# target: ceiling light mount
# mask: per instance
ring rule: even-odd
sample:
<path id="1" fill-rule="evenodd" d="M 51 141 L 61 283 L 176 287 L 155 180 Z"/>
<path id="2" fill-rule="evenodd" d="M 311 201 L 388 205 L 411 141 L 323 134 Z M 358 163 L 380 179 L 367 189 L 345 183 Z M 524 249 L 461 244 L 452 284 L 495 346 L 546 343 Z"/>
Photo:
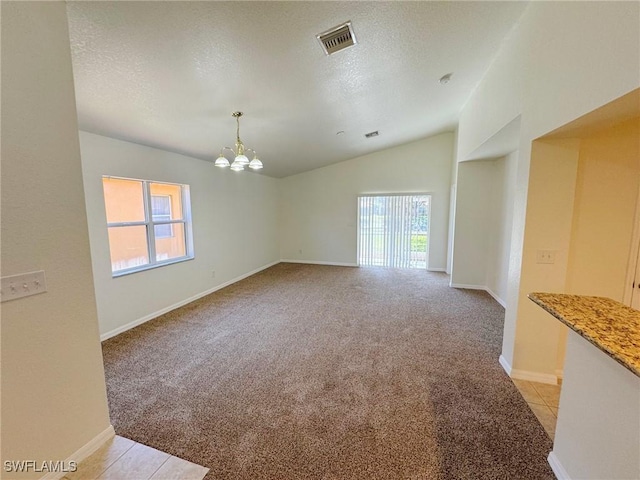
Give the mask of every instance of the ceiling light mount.
<path id="1" fill-rule="evenodd" d="M 444 74 L 439 80 L 439 83 L 443 84 L 448 84 L 450 81 L 453 75 L 452 71 L 451 73 Z"/>
<path id="2" fill-rule="evenodd" d="M 235 149 L 230 147 L 224 147 L 221 149 L 219 157 L 215 161 L 214 165 L 222 168 L 230 166 L 230 169 L 234 171 L 240 171 L 244 170 L 246 166 L 254 170 L 258 170 L 263 168 L 262 162 L 258 159 L 257 154 L 253 149 L 245 147 L 240 138 L 239 131 L 239 118 L 244 115 L 242 111 L 234 111 L 231 115 L 236 119 L 237 127 Z M 233 153 L 234 159 L 233 163 L 230 163 L 223 153 L 226 149 Z M 253 158 L 250 162 L 245 153 L 250 151 L 253 152 Z"/>

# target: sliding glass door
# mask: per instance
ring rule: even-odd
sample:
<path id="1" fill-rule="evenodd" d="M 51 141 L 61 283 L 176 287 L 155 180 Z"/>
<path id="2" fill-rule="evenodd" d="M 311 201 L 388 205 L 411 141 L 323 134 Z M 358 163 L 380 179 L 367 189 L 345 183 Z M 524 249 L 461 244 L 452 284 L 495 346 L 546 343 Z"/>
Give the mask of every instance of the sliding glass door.
<path id="1" fill-rule="evenodd" d="M 430 195 L 368 195 L 358 197 L 358 258 L 360 266 L 382 266 L 400 268 L 427 268 L 427 260 L 430 218 Z"/>

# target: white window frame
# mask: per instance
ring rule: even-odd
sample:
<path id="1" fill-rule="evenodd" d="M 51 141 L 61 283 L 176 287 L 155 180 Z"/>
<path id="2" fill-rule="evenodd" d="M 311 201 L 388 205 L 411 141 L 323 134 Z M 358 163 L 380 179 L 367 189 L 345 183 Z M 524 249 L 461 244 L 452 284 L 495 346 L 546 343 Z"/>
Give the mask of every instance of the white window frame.
<path id="1" fill-rule="evenodd" d="M 195 259 L 193 243 L 191 209 L 189 185 L 160 181 L 139 179 L 106 175 L 101 178 L 141 182 L 142 186 L 145 217 L 143 221 L 123 222 L 107 222 L 107 230 L 112 227 L 145 226 L 149 259 L 148 264 L 112 271 L 112 278 L 118 277 L 190 260 Z M 152 217 L 152 204 L 150 188 L 150 184 L 158 184 L 179 186 L 181 190 L 182 210 L 182 219 L 154 221 Z M 185 245 L 186 255 L 161 261 L 156 261 L 155 234 L 155 225 L 182 224 L 185 237 Z"/>

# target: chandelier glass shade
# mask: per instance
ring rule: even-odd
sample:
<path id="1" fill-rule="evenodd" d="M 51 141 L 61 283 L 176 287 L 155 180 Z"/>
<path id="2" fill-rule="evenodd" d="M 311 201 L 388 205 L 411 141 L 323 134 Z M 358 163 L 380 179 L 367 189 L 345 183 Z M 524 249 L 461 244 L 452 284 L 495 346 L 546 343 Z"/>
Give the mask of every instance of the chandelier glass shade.
<path id="1" fill-rule="evenodd" d="M 243 171 L 247 166 L 251 169 L 258 170 L 263 168 L 263 164 L 258 158 L 257 153 L 253 149 L 245 147 L 240 138 L 239 133 L 239 119 L 244 113 L 237 111 L 232 113 L 232 116 L 236 118 L 237 124 L 237 131 L 235 149 L 230 147 L 224 147 L 221 149 L 219 157 L 215 161 L 214 165 L 221 168 L 230 167 L 231 170 L 236 171 Z M 224 154 L 225 150 L 232 152 L 234 159 L 231 164 Z M 244 153 L 253 152 L 253 159 L 250 161 L 248 157 Z"/>

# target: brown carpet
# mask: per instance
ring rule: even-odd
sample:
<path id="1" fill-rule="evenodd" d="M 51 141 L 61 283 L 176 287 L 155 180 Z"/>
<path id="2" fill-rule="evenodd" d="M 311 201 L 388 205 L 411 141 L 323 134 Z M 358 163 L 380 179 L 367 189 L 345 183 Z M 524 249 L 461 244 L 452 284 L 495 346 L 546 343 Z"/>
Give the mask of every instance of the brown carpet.
<path id="1" fill-rule="evenodd" d="M 103 345 L 111 419 L 118 434 L 210 468 L 210 479 L 554 479 L 546 460 L 552 443 L 499 364 L 504 311 L 486 292 L 449 289 L 447 275 L 413 270 L 280 264 L 107 341 Z"/>

